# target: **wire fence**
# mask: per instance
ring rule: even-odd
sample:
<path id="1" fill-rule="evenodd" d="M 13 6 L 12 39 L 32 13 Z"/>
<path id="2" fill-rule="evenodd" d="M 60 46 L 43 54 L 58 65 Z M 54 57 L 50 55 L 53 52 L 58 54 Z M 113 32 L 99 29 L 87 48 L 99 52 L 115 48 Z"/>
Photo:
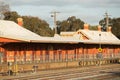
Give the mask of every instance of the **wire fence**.
<path id="1" fill-rule="evenodd" d="M 20 55 L 16 56 L 18 55 L 14 56 L 15 55 L 11 56 L 0 56 L 0 62 L 1 64 L 7 62 L 11 62 L 20 64 L 31 63 L 38 63 L 53 62 L 61 62 L 68 61 L 83 60 L 89 60 L 104 59 L 109 59 L 120 58 L 120 53 L 116 53 L 112 54 L 114 53 L 109 54 L 105 54 L 100 53 L 96 54 L 72 54 L 58 55 L 60 54 L 56 55 L 58 54 L 54 55 L 50 56 L 52 55 L 46 55 L 40 56 L 42 55 L 38 56 L 34 55 L 35 56 L 29 55 L 31 56 L 18 56 Z"/>

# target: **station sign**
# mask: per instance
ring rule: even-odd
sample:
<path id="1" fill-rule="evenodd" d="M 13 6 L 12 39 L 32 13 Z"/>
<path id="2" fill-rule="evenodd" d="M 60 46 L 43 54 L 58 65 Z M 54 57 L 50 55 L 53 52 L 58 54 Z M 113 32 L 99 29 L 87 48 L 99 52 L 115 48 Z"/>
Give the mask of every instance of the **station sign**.
<path id="1" fill-rule="evenodd" d="M 102 48 L 98 48 L 98 52 L 102 52 Z"/>

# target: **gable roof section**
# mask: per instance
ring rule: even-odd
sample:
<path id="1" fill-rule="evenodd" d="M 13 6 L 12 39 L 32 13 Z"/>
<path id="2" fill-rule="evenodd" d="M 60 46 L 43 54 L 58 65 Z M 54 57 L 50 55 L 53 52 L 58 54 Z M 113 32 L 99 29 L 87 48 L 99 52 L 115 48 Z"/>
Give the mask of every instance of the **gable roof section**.
<path id="1" fill-rule="evenodd" d="M 34 39 L 37 40 L 41 38 L 42 37 L 38 35 L 22 27 L 15 23 L 16 22 L 10 21 L 0 20 L 0 37 L 13 39 L 17 40 L 26 41 L 30 41 L 31 39 L 34 40 Z"/>
<path id="2" fill-rule="evenodd" d="M 42 37 L 39 35 L 28 30 L 23 27 L 19 26 L 19 25 L 12 21 L 0 20 L 0 37 L 3 41 L 8 42 L 18 42 L 16 41 L 25 42 L 30 42 L 45 43 L 79 43 L 77 42 L 74 40 L 73 39 L 75 38 L 68 39 L 70 38 L 63 38 L 58 35 L 56 37 L 56 35 L 53 37 Z"/>
<path id="3" fill-rule="evenodd" d="M 108 41 L 112 40 L 113 41 L 119 40 L 117 37 L 110 32 L 103 32 L 99 31 L 87 30 L 79 30 L 88 37 L 89 37 L 90 40 L 95 40 Z M 100 35 L 101 35 L 101 36 L 100 37 Z"/>
<path id="4" fill-rule="evenodd" d="M 18 42 L 16 41 L 20 42 L 18 41 L 23 42 L 28 42 L 43 43 L 84 43 L 89 44 L 87 43 L 94 44 L 98 44 L 100 43 L 99 39 L 100 41 L 100 37 L 99 34 L 101 34 L 101 43 L 104 44 L 118 44 L 118 45 L 120 44 L 120 40 L 116 37 L 110 32 L 101 32 L 97 31 L 83 30 L 79 30 L 76 32 L 64 32 L 63 35 L 65 34 L 66 35 L 68 34 L 69 37 L 66 37 L 58 35 L 58 34 L 53 37 L 45 37 L 39 36 L 39 35 L 28 30 L 22 27 L 15 23 L 16 22 L 10 21 L 0 20 L 0 38 L 4 40 L 2 41 L 9 40 L 8 42 Z M 80 35 L 78 33 L 79 31 L 89 39 L 90 40 L 82 40 L 80 39 Z"/>
<path id="5" fill-rule="evenodd" d="M 110 32 L 104 32 L 91 30 L 87 30 L 83 29 L 84 30 L 79 30 L 75 32 L 62 32 L 61 38 L 62 36 L 65 40 L 65 38 L 68 39 L 68 37 L 70 41 L 71 40 L 81 43 L 92 44 L 101 44 L 99 43 L 104 44 L 115 44 L 120 45 L 120 40 L 114 35 Z M 89 39 L 84 40 L 79 38 L 82 37 L 79 35 L 83 35 L 87 38 Z M 67 33 L 69 35 L 69 34 L 72 35 L 67 37 L 67 35 Z M 82 34 L 77 34 L 80 33 Z M 66 36 L 64 36 L 65 34 Z"/>
<path id="6" fill-rule="evenodd" d="M 103 32 L 99 31 L 87 30 L 78 30 L 89 38 L 89 40 L 84 40 L 83 43 L 90 44 L 111 44 L 120 45 L 120 40 L 114 35 L 110 32 Z"/>

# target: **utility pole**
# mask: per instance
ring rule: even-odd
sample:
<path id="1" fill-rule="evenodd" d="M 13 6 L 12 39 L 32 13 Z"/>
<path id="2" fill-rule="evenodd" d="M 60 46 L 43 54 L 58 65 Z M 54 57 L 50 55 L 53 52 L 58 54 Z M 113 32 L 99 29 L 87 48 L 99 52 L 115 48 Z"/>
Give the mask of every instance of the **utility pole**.
<path id="1" fill-rule="evenodd" d="M 104 16 L 106 17 L 106 27 L 105 25 L 106 29 L 109 25 L 109 16 L 111 15 L 108 15 L 107 11 Z"/>
<path id="2" fill-rule="evenodd" d="M 55 34 L 57 34 L 57 28 L 56 19 L 57 13 L 61 13 L 59 12 L 57 12 L 55 11 L 50 13 L 52 14 L 51 17 L 54 17 L 54 22 Z"/>

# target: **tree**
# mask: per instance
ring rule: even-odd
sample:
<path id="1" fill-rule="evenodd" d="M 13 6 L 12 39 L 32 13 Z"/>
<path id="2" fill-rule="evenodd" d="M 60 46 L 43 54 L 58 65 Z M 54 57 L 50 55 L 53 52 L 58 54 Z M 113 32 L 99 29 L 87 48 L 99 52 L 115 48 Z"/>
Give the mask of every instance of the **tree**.
<path id="1" fill-rule="evenodd" d="M 116 35 L 120 40 L 120 18 L 113 18 L 112 21 L 112 31 L 114 35 Z"/>
<path id="2" fill-rule="evenodd" d="M 13 12 L 7 11 L 9 12 L 5 12 L 4 15 L 4 17 L 5 15 L 4 20 L 9 20 L 13 21 L 17 23 L 17 18 L 21 17 L 18 13 L 14 11 Z"/>
<path id="3" fill-rule="evenodd" d="M 60 20 L 58 25 L 57 23 L 58 29 L 59 32 L 64 31 L 76 31 L 83 28 L 84 22 L 79 19 L 78 20 L 75 16 L 71 16 L 73 17 L 69 17 L 67 20 L 63 20 L 61 23 Z"/>
<path id="4" fill-rule="evenodd" d="M 116 38 L 117 36 L 120 40 L 120 18 L 112 18 L 114 19 L 109 18 L 109 26 L 113 27 L 112 28 L 112 32 L 115 36 L 116 34 Z M 105 18 L 101 20 L 100 20 L 99 24 L 102 26 L 105 26 L 106 24 L 105 20 L 107 19 Z M 105 32 L 106 28 L 108 27 L 105 27 L 105 29 L 103 29 Z"/>
<path id="5" fill-rule="evenodd" d="M 89 29 L 92 30 L 98 30 L 98 27 L 96 26 L 92 26 L 90 25 Z"/>
<path id="6" fill-rule="evenodd" d="M 0 19 L 4 19 L 4 15 L 3 14 L 8 11 L 10 11 L 9 5 L 2 1 L 0 1 Z"/>
<path id="7" fill-rule="evenodd" d="M 37 17 L 27 16 L 20 16 L 17 12 L 13 11 L 15 12 L 5 12 L 4 15 L 5 17 L 4 18 L 5 20 L 9 20 L 13 21 L 17 23 L 17 18 L 21 17 L 22 19 L 23 17 L 23 27 L 24 27 L 29 30 L 38 34 L 42 36 L 53 36 L 54 32 L 53 31 L 49 26 L 49 25 L 46 21 L 42 20 Z"/>
<path id="8" fill-rule="evenodd" d="M 108 29 L 105 29 L 109 26 L 113 25 L 112 24 L 112 19 L 110 18 L 108 18 L 108 22 L 109 20 L 108 25 L 107 27 L 107 23 L 106 18 L 105 18 L 101 20 L 100 19 L 99 23 L 102 27 L 102 31 L 106 31 Z"/>
<path id="9" fill-rule="evenodd" d="M 22 16 L 22 17 L 24 21 L 24 27 L 32 31 L 33 32 L 34 32 L 42 36 L 53 36 L 53 34 L 54 34 L 52 30 L 49 26 L 49 25 L 46 21 L 42 20 L 37 17 L 27 16 Z"/>

